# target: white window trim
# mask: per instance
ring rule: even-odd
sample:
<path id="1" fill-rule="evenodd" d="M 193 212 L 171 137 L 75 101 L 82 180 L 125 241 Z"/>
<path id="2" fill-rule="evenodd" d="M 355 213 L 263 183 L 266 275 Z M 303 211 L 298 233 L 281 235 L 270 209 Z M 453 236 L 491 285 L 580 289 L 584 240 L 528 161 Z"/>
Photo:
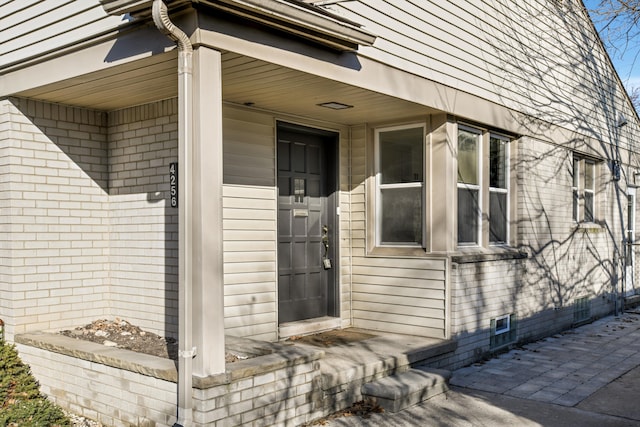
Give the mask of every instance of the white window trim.
<path id="1" fill-rule="evenodd" d="M 580 173 L 581 169 L 580 164 L 581 163 L 580 159 L 575 157 L 575 154 L 572 159 L 572 170 L 573 174 L 572 187 L 572 218 L 575 223 L 580 223 L 580 182 Z"/>
<path id="2" fill-rule="evenodd" d="M 636 213 L 634 209 L 633 209 L 636 205 L 636 187 L 629 187 L 627 190 L 628 201 L 631 201 L 631 203 L 628 202 L 627 207 L 628 210 L 627 215 L 627 232 L 626 234 L 628 240 L 629 238 L 631 242 L 635 242 L 635 231 Z M 628 199 L 631 198 L 631 200 Z"/>
<path id="3" fill-rule="evenodd" d="M 506 241 L 502 242 L 491 242 L 491 237 L 489 234 L 489 244 L 492 246 L 507 246 L 511 240 L 510 230 L 511 214 L 511 185 L 510 160 L 511 138 L 497 133 L 490 133 L 489 136 L 504 141 L 505 145 L 505 171 L 506 175 L 505 178 L 506 188 L 489 187 L 489 192 L 492 192 L 506 194 Z M 488 215 L 492 215 L 490 211 Z"/>
<path id="4" fill-rule="evenodd" d="M 426 125 L 422 123 L 414 123 L 410 124 L 375 128 L 374 133 L 375 195 L 375 241 L 377 247 L 404 248 L 425 248 L 427 231 L 426 229 L 425 182 L 427 174 L 426 165 Z M 380 157 L 380 133 L 385 132 L 418 128 L 422 129 L 423 141 L 423 157 L 422 161 L 423 167 L 423 178 L 421 182 L 390 184 L 381 184 Z M 393 244 L 381 242 L 382 228 L 382 207 L 380 194 L 383 189 L 397 189 L 399 188 L 421 188 L 422 220 L 422 245 L 416 244 L 404 243 Z"/>
<path id="5" fill-rule="evenodd" d="M 595 222 L 596 215 L 595 208 L 595 193 L 596 171 L 596 163 L 592 160 L 584 159 L 585 168 L 585 175 L 588 167 L 592 168 L 592 188 L 586 188 L 586 180 L 585 178 L 584 188 L 583 190 L 585 194 L 590 193 L 591 195 L 591 200 L 593 204 L 591 208 L 591 213 L 593 217 L 591 221 L 582 220 L 585 222 Z M 583 206 L 584 211 L 583 218 L 586 213 L 586 195 L 584 198 L 584 208 Z"/>
<path id="6" fill-rule="evenodd" d="M 572 192 L 572 219 L 575 224 L 592 224 L 596 223 L 598 216 L 596 187 L 599 177 L 599 160 L 573 153 L 572 163 L 573 173 L 573 181 L 571 186 Z M 587 221 L 585 218 L 586 209 L 585 204 L 585 194 L 588 193 L 592 195 L 591 199 L 593 204 L 592 209 L 592 220 Z M 593 168 L 592 173 L 592 187 L 587 189 L 584 175 L 586 171 L 587 164 Z M 573 207 L 573 201 L 577 194 L 577 205 L 575 211 Z M 577 186 L 575 185 L 577 179 Z"/>
<path id="7" fill-rule="evenodd" d="M 456 177 L 457 189 L 475 190 L 478 191 L 477 227 L 476 232 L 476 243 L 468 242 L 456 243 L 458 247 L 478 247 L 482 246 L 482 228 L 483 196 L 482 192 L 483 184 L 483 156 L 484 152 L 483 147 L 483 130 L 469 126 L 458 124 L 458 127 L 456 131 L 456 152 L 457 154 L 458 135 L 460 130 L 462 130 L 473 133 L 477 135 L 478 153 L 478 163 L 477 167 L 478 175 L 478 184 L 476 185 L 467 184 L 458 182 L 457 175 L 457 171 L 458 165 L 456 160 Z"/>
<path id="8" fill-rule="evenodd" d="M 507 314 L 507 315 L 500 316 L 495 318 L 495 336 L 510 332 L 511 330 L 511 326 L 510 321 L 511 315 Z M 498 329 L 498 322 L 503 320 L 506 320 L 506 326 L 500 329 Z"/>

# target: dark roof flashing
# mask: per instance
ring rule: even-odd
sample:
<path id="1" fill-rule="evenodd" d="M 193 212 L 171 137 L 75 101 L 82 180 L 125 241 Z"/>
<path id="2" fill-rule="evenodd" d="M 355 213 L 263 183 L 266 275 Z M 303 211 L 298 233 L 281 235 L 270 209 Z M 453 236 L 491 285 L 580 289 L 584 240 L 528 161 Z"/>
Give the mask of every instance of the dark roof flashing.
<path id="1" fill-rule="evenodd" d="M 376 37 L 356 23 L 338 16 L 318 6 L 299 0 L 163 0 L 170 11 L 191 4 L 199 4 L 230 13 L 269 26 L 285 31 L 341 51 L 355 51 L 360 46 L 369 46 L 373 44 Z M 153 0 L 100 0 L 102 7 L 108 15 L 116 15 L 129 14 L 136 18 L 143 19 L 150 16 Z"/>

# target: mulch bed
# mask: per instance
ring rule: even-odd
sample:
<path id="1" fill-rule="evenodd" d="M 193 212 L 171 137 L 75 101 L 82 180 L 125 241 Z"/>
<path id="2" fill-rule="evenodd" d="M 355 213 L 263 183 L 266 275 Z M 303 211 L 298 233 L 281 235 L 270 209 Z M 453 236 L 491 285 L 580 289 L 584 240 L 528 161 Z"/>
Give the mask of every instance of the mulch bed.
<path id="1" fill-rule="evenodd" d="M 166 338 L 150 332 L 145 331 L 125 320 L 116 318 L 112 321 L 104 319 L 97 320 L 87 325 L 70 330 L 63 330 L 58 333 L 70 337 L 114 347 L 125 349 L 137 352 L 168 359 L 177 360 L 178 356 L 178 342 L 173 338 Z M 237 361 L 241 358 L 231 353 L 226 353 L 226 363 L 232 363 Z"/>

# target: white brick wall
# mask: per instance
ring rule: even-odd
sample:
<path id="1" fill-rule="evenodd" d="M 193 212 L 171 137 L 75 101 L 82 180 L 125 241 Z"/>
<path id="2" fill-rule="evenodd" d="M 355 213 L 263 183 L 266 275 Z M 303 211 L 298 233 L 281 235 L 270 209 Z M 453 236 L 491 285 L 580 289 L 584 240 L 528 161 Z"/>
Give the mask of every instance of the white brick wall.
<path id="1" fill-rule="evenodd" d="M 108 426 L 119 427 L 139 426 L 143 427 L 152 425 L 157 427 L 172 426 L 176 420 L 176 383 L 84 360 L 26 345 L 19 344 L 17 347 L 21 357 L 29 366 L 41 385 L 41 391 L 57 404 L 77 414 L 99 421 Z"/>
<path id="2" fill-rule="evenodd" d="M 0 312 L 3 316 L 10 317 L 14 317 L 14 311 L 12 302 L 13 298 L 11 293 L 12 289 L 13 277 L 11 273 L 13 263 L 11 237 L 16 227 L 10 221 L 12 210 L 10 206 L 10 200 L 12 196 L 11 187 L 11 176 L 9 173 L 11 162 L 9 155 L 12 142 L 10 139 L 14 125 L 11 121 L 11 116 L 12 106 L 8 100 L 1 100 L 0 103 Z M 8 334 L 13 334 L 14 328 L 13 324 L 7 324 L 5 327 Z"/>
<path id="3" fill-rule="evenodd" d="M 76 413 L 115 427 L 153 427 L 171 426 L 176 421 L 177 407 L 177 387 L 174 381 L 176 373 L 170 361 L 161 362 L 133 357 L 133 353 L 123 349 L 105 355 L 99 344 L 77 345 L 77 340 L 56 335 L 36 334 L 31 336 L 19 335 L 17 348 L 23 361 L 28 364 L 40 382 L 42 392 L 59 405 Z M 323 397 L 327 398 L 322 386 L 319 358 L 325 354 L 319 349 L 305 349 L 283 346 L 279 351 L 228 365 L 226 373 L 204 378 L 194 378 L 193 399 L 193 426 L 297 426 L 325 415 L 332 408 L 323 406 Z M 108 360 L 108 366 L 90 360 Z"/>
<path id="4" fill-rule="evenodd" d="M 108 231 L 108 213 L 106 141 L 106 116 L 101 113 L 75 108 L 18 99 L 2 100 L 2 148 L 0 154 L 2 180 L 0 214 L 6 231 L 0 235 L 2 250 L 10 252 L 8 269 L 3 269 L 2 292 L 11 292 L 3 298 L 1 315 L 7 318 L 7 335 L 32 330 L 55 329 L 102 316 L 108 312 L 108 304 L 105 296 L 108 292 L 108 261 L 109 249 L 105 242 Z"/>
<path id="5" fill-rule="evenodd" d="M 290 366 L 261 372 L 253 376 L 235 379 L 228 383 L 204 389 L 194 389 L 194 423 L 199 426 L 237 426 L 297 426 L 328 414 L 322 408 L 322 395 L 319 366 L 317 362 L 310 361 Z"/>
<path id="6" fill-rule="evenodd" d="M 178 209 L 168 206 L 169 174 L 169 163 L 177 161 L 177 104 L 174 99 L 122 110 L 109 113 L 109 167 L 111 278 L 111 310 L 113 315 L 123 317 L 145 329 L 166 336 L 177 336 Z"/>

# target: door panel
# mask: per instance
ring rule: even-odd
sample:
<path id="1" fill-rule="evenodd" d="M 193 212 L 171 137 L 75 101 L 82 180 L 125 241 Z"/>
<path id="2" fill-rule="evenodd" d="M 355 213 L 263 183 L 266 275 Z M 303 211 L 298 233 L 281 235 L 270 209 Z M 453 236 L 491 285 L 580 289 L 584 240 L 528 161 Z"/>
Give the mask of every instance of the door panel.
<path id="1" fill-rule="evenodd" d="M 279 264 L 278 283 L 279 323 L 333 315 L 336 311 L 335 290 L 335 279 L 336 263 L 334 246 L 335 242 L 335 181 L 336 135 L 295 126 L 280 124 L 278 128 L 278 255 Z M 330 250 L 326 253 L 323 239 L 325 226 L 330 230 L 327 234 Z M 332 268 L 326 269 L 323 263 L 325 257 L 331 260 Z"/>

